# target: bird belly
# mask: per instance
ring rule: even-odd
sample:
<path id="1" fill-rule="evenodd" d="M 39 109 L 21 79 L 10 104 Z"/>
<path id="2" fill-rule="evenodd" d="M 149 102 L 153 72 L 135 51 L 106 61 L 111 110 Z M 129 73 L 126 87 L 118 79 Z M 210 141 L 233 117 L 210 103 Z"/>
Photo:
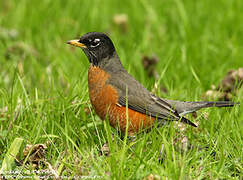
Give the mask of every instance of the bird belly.
<path id="1" fill-rule="evenodd" d="M 97 114 L 102 120 L 109 119 L 110 125 L 114 128 L 118 126 L 121 131 L 125 133 L 127 123 L 128 122 L 128 130 L 129 133 L 137 132 L 141 130 L 146 128 L 150 128 L 153 123 L 155 119 L 144 114 L 133 110 L 125 107 L 118 104 L 119 95 L 114 87 L 106 83 L 109 78 L 109 74 L 104 71 L 98 67 L 91 66 L 89 69 L 88 76 L 89 94 L 91 103 Z M 128 114 L 128 121 L 127 121 L 127 116 Z"/>

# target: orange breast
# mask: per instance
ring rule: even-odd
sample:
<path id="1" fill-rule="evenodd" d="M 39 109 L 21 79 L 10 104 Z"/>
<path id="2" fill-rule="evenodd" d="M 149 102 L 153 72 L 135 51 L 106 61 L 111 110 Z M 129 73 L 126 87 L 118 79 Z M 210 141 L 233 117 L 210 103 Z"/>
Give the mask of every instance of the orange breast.
<path id="1" fill-rule="evenodd" d="M 89 69 L 88 76 L 89 94 L 91 103 L 95 110 L 98 116 L 103 120 L 107 117 L 109 120 L 111 126 L 114 127 L 119 126 L 121 131 L 125 133 L 126 127 L 126 107 L 118 105 L 118 98 L 119 100 L 118 94 L 114 87 L 106 83 L 110 76 L 103 70 L 99 68 L 91 65 Z M 130 133 L 137 132 L 142 129 L 150 127 L 153 123 L 155 119 L 147 116 L 141 113 L 135 111 L 131 109 L 128 109 L 128 123 L 129 121 L 128 132 Z"/>

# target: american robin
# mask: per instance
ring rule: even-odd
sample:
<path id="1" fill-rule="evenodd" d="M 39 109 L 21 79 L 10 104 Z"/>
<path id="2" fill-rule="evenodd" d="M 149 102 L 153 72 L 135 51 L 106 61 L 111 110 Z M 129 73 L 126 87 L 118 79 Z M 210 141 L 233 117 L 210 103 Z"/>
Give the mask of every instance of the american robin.
<path id="1" fill-rule="evenodd" d="M 151 127 L 156 122 L 159 124 L 163 124 L 168 121 L 180 121 L 190 125 L 196 127 L 194 123 L 184 117 L 185 114 L 193 112 L 205 107 L 230 107 L 235 105 L 235 103 L 226 101 L 210 102 L 203 101 L 199 102 L 188 102 L 163 99 L 154 95 L 150 92 L 127 72 L 122 65 L 111 39 L 103 33 L 95 32 L 91 32 L 84 35 L 79 40 L 69 40 L 67 43 L 81 48 L 88 58 L 90 65 L 88 72 L 88 79 L 89 95 L 91 103 L 97 114 L 102 120 L 108 118 L 111 126 L 116 128 L 118 125 L 122 133 L 126 132 L 126 125 L 128 121 L 128 133 L 132 134 Z"/>

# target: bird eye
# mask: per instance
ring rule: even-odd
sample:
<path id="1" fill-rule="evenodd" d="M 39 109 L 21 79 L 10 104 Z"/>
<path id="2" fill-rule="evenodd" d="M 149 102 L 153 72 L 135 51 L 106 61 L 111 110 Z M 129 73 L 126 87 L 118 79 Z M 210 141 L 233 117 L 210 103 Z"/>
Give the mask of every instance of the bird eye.
<path id="1" fill-rule="evenodd" d="M 90 46 L 93 47 L 97 47 L 100 43 L 100 39 L 93 39 L 95 40 L 91 41 Z"/>

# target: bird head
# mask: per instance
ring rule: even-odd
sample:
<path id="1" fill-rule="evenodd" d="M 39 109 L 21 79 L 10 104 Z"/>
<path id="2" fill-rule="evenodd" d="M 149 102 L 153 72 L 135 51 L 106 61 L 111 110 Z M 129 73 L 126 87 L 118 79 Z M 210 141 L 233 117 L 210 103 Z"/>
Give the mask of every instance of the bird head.
<path id="1" fill-rule="evenodd" d="M 79 39 L 75 40 L 71 40 L 67 42 L 69 44 L 78 47 L 80 47 L 84 52 L 88 58 L 90 63 L 93 65 L 98 66 L 103 63 L 109 59 L 113 59 L 111 58 L 116 55 L 115 47 L 114 46 L 111 40 L 106 34 L 97 32 L 92 32 L 85 34 Z"/>

